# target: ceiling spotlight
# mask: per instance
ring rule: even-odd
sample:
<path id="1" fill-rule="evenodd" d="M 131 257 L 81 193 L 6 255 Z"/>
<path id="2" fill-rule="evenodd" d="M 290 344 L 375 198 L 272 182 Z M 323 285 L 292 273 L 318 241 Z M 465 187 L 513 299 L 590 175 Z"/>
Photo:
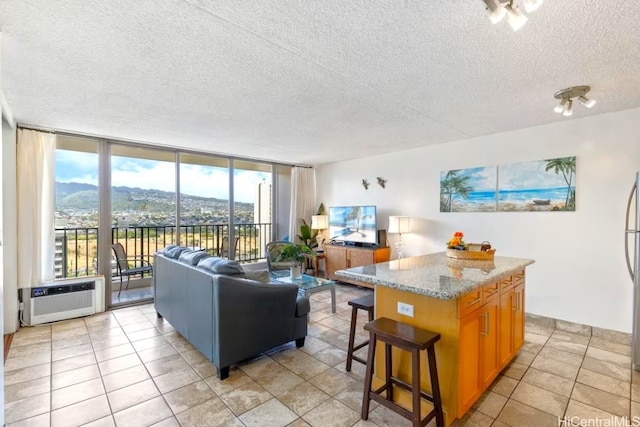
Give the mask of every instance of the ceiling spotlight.
<path id="1" fill-rule="evenodd" d="M 530 13 L 538 9 L 543 2 L 543 0 L 523 0 L 523 2 L 525 9 L 528 13 Z"/>
<path id="2" fill-rule="evenodd" d="M 577 86 L 564 89 L 555 93 L 554 98 L 561 100 L 554 108 L 554 112 L 561 113 L 565 116 L 571 116 L 573 113 L 573 101 L 578 100 L 583 105 L 588 108 L 591 108 L 596 102 L 595 100 L 587 98 L 586 95 L 590 90 L 590 86 Z"/>
<path id="3" fill-rule="evenodd" d="M 567 116 L 572 116 L 573 112 L 572 105 L 573 107 L 573 101 L 571 100 L 569 100 L 566 105 L 563 112 L 563 115 L 569 117 Z"/>
<path id="4" fill-rule="evenodd" d="M 486 6 L 486 10 L 492 23 L 496 24 L 502 20 L 507 15 L 507 21 L 514 31 L 518 31 L 527 22 L 528 18 L 515 3 L 515 0 L 482 0 Z M 520 0 L 526 11 L 531 12 L 537 10 L 543 2 L 543 0 Z"/>
<path id="5" fill-rule="evenodd" d="M 561 113 L 563 112 L 568 101 L 568 99 L 566 98 L 562 98 L 559 103 L 554 107 L 554 111 L 557 113 Z"/>
<path id="6" fill-rule="evenodd" d="M 489 16 L 489 18 L 493 24 L 497 24 L 499 22 L 503 19 L 507 12 L 506 10 L 498 0 L 483 0 L 487 8 L 487 12 Z"/>
<path id="7" fill-rule="evenodd" d="M 579 102 L 583 105 L 588 108 L 592 108 L 596 103 L 596 101 L 592 99 L 589 99 L 584 96 L 579 96 L 578 99 Z"/>
<path id="8" fill-rule="evenodd" d="M 513 6 L 511 3 L 503 6 L 507 13 L 507 21 L 511 27 L 514 31 L 518 31 L 526 23 L 528 19 L 520 10 L 517 6 Z"/>

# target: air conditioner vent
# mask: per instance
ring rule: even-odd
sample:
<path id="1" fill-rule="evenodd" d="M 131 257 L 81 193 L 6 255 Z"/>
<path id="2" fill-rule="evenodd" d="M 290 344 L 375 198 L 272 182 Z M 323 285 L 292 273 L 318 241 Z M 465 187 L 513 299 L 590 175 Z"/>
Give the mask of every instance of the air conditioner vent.
<path id="1" fill-rule="evenodd" d="M 23 322 L 28 325 L 34 325 L 96 314 L 97 292 L 102 292 L 103 286 L 102 277 L 92 278 L 77 278 L 57 281 L 40 286 L 27 289 L 22 293 L 26 298 Z"/>

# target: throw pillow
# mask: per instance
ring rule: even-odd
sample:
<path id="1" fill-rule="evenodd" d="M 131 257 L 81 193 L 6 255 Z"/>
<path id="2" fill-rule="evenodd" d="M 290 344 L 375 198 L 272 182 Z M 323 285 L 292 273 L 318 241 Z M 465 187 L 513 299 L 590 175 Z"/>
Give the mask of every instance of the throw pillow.
<path id="1" fill-rule="evenodd" d="M 171 245 L 174 246 L 167 249 L 165 247 L 164 253 L 166 256 L 175 259 L 179 258 L 179 257 L 182 253 L 186 251 L 190 251 L 190 249 L 186 247 L 176 246 Z"/>
<path id="2" fill-rule="evenodd" d="M 196 266 L 201 260 L 210 256 L 209 254 L 202 250 L 198 251 L 186 251 L 182 253 L 179 257 L 179 261 L 184 262 L 191 265 Z"/>
<path id="3" fill-rule="evenodd" d="M 207 270 L 215 274 L 221 274 L 233 276 L 237 276 L 244 277 L 245 274 L 241 267 L 239 263 L 235 261 L 224 259 L 216 257 L 208 257 L 199 261 L 197 265 L 199 267 Z"/>

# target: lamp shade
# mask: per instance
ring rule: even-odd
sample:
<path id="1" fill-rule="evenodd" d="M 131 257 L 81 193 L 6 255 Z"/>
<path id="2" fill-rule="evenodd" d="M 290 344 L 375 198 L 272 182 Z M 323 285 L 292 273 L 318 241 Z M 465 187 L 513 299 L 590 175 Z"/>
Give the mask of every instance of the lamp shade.
<path id="1" fill-rule="evenodd" d="M 389 227 L 388 232 L 393 234 L 411 233 L 410 221 L 410 217 L 406 216 L 389 216 Z"/>
<path id="2" fill-rule="evenodd" d="M 313 217 L 312 215 L 311 229 L 323 230 L 328 228 L 328 216 L 326 215 L 314 215 Z"/>

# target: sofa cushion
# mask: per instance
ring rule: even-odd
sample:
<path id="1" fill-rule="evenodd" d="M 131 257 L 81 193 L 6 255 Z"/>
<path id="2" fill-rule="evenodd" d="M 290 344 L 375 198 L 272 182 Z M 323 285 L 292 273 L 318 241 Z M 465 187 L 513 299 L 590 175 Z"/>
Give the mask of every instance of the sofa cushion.
<path id="1" fill-rule="evenodd" d="M 178 259 L 181 254 L 186 251 L 190 251 L 190 249 L 186 247 L 179 246 L 173 245 L 169 245 L 163 250 L 163 254 L 170 258 L 177 259 Z"/>
<path id="2" fill-rule="evenodd" d="M 236 276 L 245 277 L 245 273 L 239 263 L 235 261 L 221 258 L 217 257 L 209 257 L 201 259 L 198 263 L 196 267 L 207 270 L 215 274 L 220 274 L 232 276 Z"/>
<path id="3" fill-rule="evenodd" d="M 196 251 L 183 251 L 179 257 L 179 261 L 195 266 L 204 258 L 211 257 L 203 250 Z"/>
<path id="4" fill-rule="evenodd" d="M 247 270 L 243 269 L 246 278 L 252 280 L 257 281 L 263 283 L 269 283 L 271 282 L 271 278 L 268 270 Z"/>

